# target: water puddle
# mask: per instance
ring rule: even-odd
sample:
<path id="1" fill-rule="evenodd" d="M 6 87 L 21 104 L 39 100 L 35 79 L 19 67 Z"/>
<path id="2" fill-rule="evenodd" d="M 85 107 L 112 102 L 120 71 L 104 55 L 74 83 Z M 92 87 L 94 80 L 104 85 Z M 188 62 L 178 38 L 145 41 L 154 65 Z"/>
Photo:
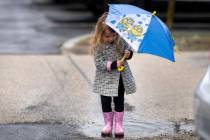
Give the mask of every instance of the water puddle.
<path id="1" fill-rule="evenodd" d="M 194 126 L 193 123 L 189 123 L 181 122 L 179 123 L 162 121 L 146 120 L 140 120 L 134 117 L 135 116 L 127 117 L 125 115 L 125 118 L 123 124 L 124 131 L 125 135 L 125 138 L 133 139 L 142 138 L 165 136 L 176 136 L 184 134 L 193 134 L 194 130 Z M 104 125 L 102 121 L 98 123 L 87 124 L 80 126 L 80 127 L 79 131 L 88 137 L 97 138 L 101 138 L 100 132 Z M 113 132 L 114 134 L 114 129 Z"/>

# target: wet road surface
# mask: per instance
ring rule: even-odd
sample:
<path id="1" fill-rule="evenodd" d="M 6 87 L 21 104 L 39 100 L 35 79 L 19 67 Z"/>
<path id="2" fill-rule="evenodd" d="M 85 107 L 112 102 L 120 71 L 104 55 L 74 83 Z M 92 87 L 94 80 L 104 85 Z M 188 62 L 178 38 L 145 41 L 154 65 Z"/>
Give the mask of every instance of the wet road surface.
<path id="1" fill-rule="evenodd" d="M 5 55 L 0 56 L 1 73 L 0 84 L 1 91 L 0 106 L 0 110 L 1 114 L 0 119 L 0 140 L 6 137 L 21 140 L 32 140 L 37 139 L 41 140 L 50 139 L 77 139 L 101 139 L 100 131 L 103 126 L 103 120 L 100 103 L 100 97 L 92 93 L 89 81 L 93 80 L 94 71 L 89 67 L 93 67 L 93 62 L 91 57 L 87 55 L 72 55 L 37 55 L 17 56 Z M 136 60 L 141 60 L 139 67 L 136 68 L 138 61 L 131 61 L 131 68 L 136 67 L 133 71 L 137 82 L 137 86 L 142 88 L 135 95 L 125 97 L 125 110 L 124 121 L 125 139 L 148 139 L 155 140 L 168 138 L 171 140 L 178 138 L 186 140 L 190 140 L 194 139 L 194 126 L 192 110 L 192 103 L 193 95 L 192 88 L 204 71 L 208 63 L 208 53 L 197 53 L 193 54 L 189 53 L 184 55 L 177 56 L 178 61 L 176 66 L 163 61 L 157 63 L 158 60 L 152 58 L 148 59 L 149 56 L 135 56 Z M 167 78 L 168 74 L 162 72 L 166 70 L 174 74 Z M 173 85 L 174 78 L 180 83 Z M 155 66 L 156 71 L 147 68 Z M 176 73 L 182 72 L 181 76 L 176 76 Z M 176 88 L 182 85 L 182 91 Z M 155 83 L 159 83 L 159 79 L 162 83 L 159 86 Z M 191 81 L 188 84 L 187 79 Z M 154 75 L 149 77 L 147 75 Z M 156 72 L 159 73 L 158 77 Z"/>
<path id="2" fill-rule="evenodd" d="M 90 85 L 93 77 L 93 71 L 83 68 L 94 67 L 89 57 L 74 56 L 76 57 L 61 55 L 39 55 L 42 54 L 60 54 L 59 46 L 64 40 L 90 32 L 92 28 L 91 23 L 84 22 L 77 24 L 78 16 L 85 17 L 91 21 L 91 16 L 86 12 L 80 12 L 70 13 L 62 11 L 56 6 L 36 6 L 29 0 L 8 0 L 0 2 L 0 12 L 5 14 L 0 14 L 0 38 L 1 42 L 0 47 L 0 53 L 5 55 L 0 56 L 1 73 L 0 84 L 1 93 L 0 104 L 0 140 L 41 140 L 94 139 L 101 139 L 100 135 L 100 131 L 103 126 L 103 121 L 99 97 L 91 93 Z M 141 75 L 140 71 L 145 75 L 152 74 L 156 75 L 155 71 L 149 70 L 145 67 L 135 69 L 136 77 L 141 77 L 148 80 L 137 82 L 142 84 L 141 87 L 144 94 L 140 90 L 138 95 L 126 98 L 125 105 L 125 117 L 124 121 L 125 139 L 151 139 L 147 137 L 168 138 L 173 139 L 173 137 L 181 137 L 186 134 L 193 135 L 194 128 L 192 119 L 190 101 L 182 104 L 178 104 L 171 98 L 172 103 L 167 101 L 163 94 L 159 96 L 154 95 L 156 89 L 158 93 L 165 93 L 165 96 L 171 97 L 171 93 L 169 89 L 165 91 L 154 84 L 151 89 L 147 87 L 151 82 L 158 83 L 159 77 L 153 77 L 150 79 Z M 194 71 L 198 78 L 207 63 L 202 61 L 199 71 Z M 190 61 L 189 65 L 185 65 L 187 70 L 198 66 L 198 64 Z M 183 63 L 188 63 L 190 59 L 191 55 L 184 59 Z M 180 94 L 191 93 L 187 88 Z M 143 62 L 143 65 L 152 65 L 149 61 Z M 165 85 L 169 87 L 174 84 L 169 82 Z M 158 72 L 163 71 L 160 63 Z M 168 77 L 164 73 L 160 73 L 161 76 Z M 176 92 L 180 92 L 175 85 Z M 16 55 L 18 54 L 29 54 L 31 55 Z M 178 94 L 175 99 L 180 99 Z M 200 59 L 205 60 L 206 56 Z M 186 113 L 186 109 L 191 111 Z M 15 54 L 15 56 L 11 55 L 4 54 Z M 188 117 L 185 121 L 184 117 Z M 80 61 L 86 61 L 85 63 Z M 137 64 L 133 63 L 133 66 Z"/>
<path id="3" fill-rule="evenodd" d="M 51 5 L 40 5 L 33 3 L 33 0 L 0 0 L 0 43 L 0 54 L 59 54 L 60 52 L 59 46 L 66 40 L 73 37 L 87 33 L 91 32 L 92 26 L 86 23 L 86 21 L 91 19 L 92 15 L 87 11 L 82 12 L 80 11 L 75 11 L 71 12 L 70 10 L 64 11 L 61 6 Z"/>

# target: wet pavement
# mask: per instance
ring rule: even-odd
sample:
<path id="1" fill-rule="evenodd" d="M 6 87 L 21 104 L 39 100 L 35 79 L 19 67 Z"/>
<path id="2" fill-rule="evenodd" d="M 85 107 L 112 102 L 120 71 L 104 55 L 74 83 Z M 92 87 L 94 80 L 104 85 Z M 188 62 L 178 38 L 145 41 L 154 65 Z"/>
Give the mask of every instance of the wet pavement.
<path id="1" fill-rule="evenodd" d="M 96 136 L 88 136 L 83 133 L 81 127 L 73 125 L 69 125 L 58 123 L 31 123 L 19 124 L 18 123 L 14 124 L 0 125 L 0 139 L 3 140 L 15 140 L 13 139 L 22 140 L 82 140 L 105 139 L 101 137 L 97 134 L 95 133 L 99 130 L 94 130 L 96 126 L 90 127 L 87 129 L 91 129 L 93 134 L 98 135 Z M 126 133 L 132 132 L 123 139 L 125 139 L 131 140 L 129 139 L 136 140 L 134 139 L 149 140 L 170 140 L 174 139 L 187 140 L 195 140 L 196 138 L 191 135 L 191 136 L 183 131 L 182 134 L 176 135 L 172 136 L 169 132 L 168 134 L 164 133 L 163 134 L 158 136 L 159 137 L 153 137 L 152 135 L 145 134 L 144 130 L 140 129 L 139 129 L 135 131 L 128 131 Z M 139 131 L 143 132 L 142 136 L 142 138 L 135 135 L 139 133 Z M 113 139 L 114 137 L 112 138 L 105 138 L 107 139 Z M 143 137 L 144 133 L 145 135 L 145 137 Z M 134 130 L 136 129 L 130 128 Z"/>
<path id="2" fill-rule="evenodd" d="M 1 91 L 0 106 L 0 110 L 1 114 L 0 119 L 0 139 L 4 140 L 5 138 L 23 140 L 37 139 L 41 140 L 50 139 L 101 139 L 100 131 L 103 126 L 103 119 L 101 109 L 99 96 L 91 92 L 91 83 L 94 76 L 93 61 L 91 56 L 87 55 L 79 55 L 69 54 L 67 55 L 29 55 L 25 56 L 17 55 L 4 55 L 0 56 L 1 73 L 0 84 Z M 172 64 L 148 55 L 137 55 L 130 61 L 130 65 L 136 80 L 138 89 L 136 94 L 125 96 L 125 110 L 124 123 L 125 139 L 147 139 L 151 140 L 168 139 L 172 140 L 177 139 L 189 140 L 196 139 L 194 132 L 193 109 L 193 91 L 198 81 L 204 72 L 208 64 L 208 52 L 201 52 L 199 53 L 185 53 L 177 54 L 177 64 Z M 175 84 L 174 81 L 180 81 Z M 141 60 L 140 62 L 135 60 Z"/>
<path id="3" fill-rule="evenodd" d="M 193 99 L 193 94 L 197 84 L 201 78 L 207 67 L 209 62 L 208 59 L 208 52 L 181 52 L 176 54 L 176 64 L 168 63 L 167 61 L 148 55 L 140 55 L 136 54 L 130 62 L 131 68 L 137 83 L 137 94 L 125 96 L 125 117 L 124 122 L 125 126 L 126 138 L 131 139 L 144 139 L 148 137 L 152 139 L 159 138 L 163 135 L 163 139 L 177 139 L 173 136 L 180 136 L 180 139 L 196 139 L 194 126 Z M 81 71 L 86 77 L 86 82 L 93 81 L 94 75 L 94 71 L 91 69 L 86 69 L 94 67 L 92 57 L 88 55 L 71 54 L 70 57 L 76 63 L 78 71 Z M 97 138 L 101 136 L 99 132 L 100 126 L 89 129 L 93 125 L 83 125 L 83 131 L 87 136 L 91 136 Z M 190 138 L 183 136 L 185 134 Z"/>
<path id="4" fill-rule="evenodd" d="M 87 138 L 81 135 L 75 135 L 72 130 L 74 130 L 78 127 L 74 126 L 57 124 L 46 124 L 42 123 L 38 124 L 39 123 L 36 123 L 32 124 L 14 124 L 0 125 L 0 139 L 3 140 L 61 140 L 80 139 L 85 139 Z"/>
<path id="5" fill-rule="evenodd" d="M 79 11 L 75 11 L 71 12 L 70 9 L 67 11 L 63 10 L 61 6 L 38 4 L 33 3 L 33 0 L 8 0 L 6 1 L 0 1 L 0 42 L 1 40 L 0 49 L 0 54 L 59 54 L 60 52 L 59 46 L 66 40 L 70 38 L 90 32 L 93 27 L 89 24 L 85 24 L 86 21 L 92 18 L 92 16 L 89 12 L 85 11 L 83 12 Z"/>
<path id="6" fill-rule="evenodd" d="M 94 64 L 91 56 L 87 55 L 62 54 L 59 47 L 61 43 L 70 38 L 90 32 L 93 26 L 90 21 L 92 17 L 87 11 L 79 12 L 74 8 L 73 12 L 63 11 L 62 6 L 48 5 L 34 5 L 31 0 L 8 0 L 6 1 L 0 1 L 0 20 L 0 54 L 0 63 L 1 67 L 0 72 L 0 113 L 0 140 L 58 140 L 102 139 L 100 135 L 100 131 L 103 126 L 103 120 L 100 103 L 100 99 L 98 95 L 92 93 L 91 86 L 94 76 Z M 185 53 L 177 54 L 177 61 L 176 65 L 145 55 L 137 55 L 129 62 L 137 83 L 138 91 L 133 95 L 125 97 L 125 112 L 124 123 L 125 139 L 163 140 L 174 139 L 192 140 L 196 139 L 194 132 L 193 99 L 193 92 L 196 85 L 207 67 L 208 61 L 208 52 L 199 52 L 197 53 Z M 85 21 L 78 22 L 78 17 L 83 18 Z"/>

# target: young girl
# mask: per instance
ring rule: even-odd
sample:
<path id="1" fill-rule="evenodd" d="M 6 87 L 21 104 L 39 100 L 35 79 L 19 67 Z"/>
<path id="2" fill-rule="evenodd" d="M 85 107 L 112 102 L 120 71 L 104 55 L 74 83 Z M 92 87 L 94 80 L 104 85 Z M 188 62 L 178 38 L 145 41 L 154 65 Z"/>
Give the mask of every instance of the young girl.
<path id="1" fill-rule="evenodd" d="M 115 137 L 124 137 L 124 132 L 122 126 L 124 110 L 124 94 L 125 90 L 127 95 L 135 92 L 136 90 L 135 82 L 129 67 L 127 60 L 131 59 L 133 54 L 132 50 L 128 46 L 126 42 L 121 39 L 117 33 L 105 24 L 105 20 L 107 16 L 107 13 L 104 13 L 98 20 L 95 28 L 95 32 L 91 40 L 91 44 L 92 52 L 94 56 L 94 60 L 96 68 L 95 78 L 93 86 L 93 92 L 99 94 L 101 98 L 101 102 L 105 126 L 102 130 L 101 133 L 102 136 L 112 136 L 113 119 L 114 117 L 115 127 Z M 114 112 L 112 112 L 111 102 L 113 97 L 114 104 Z M 124 70 L 120 71 L 117 68 L 124 65 Z M 125 61 L 121 60 L 124 56 Z"/>

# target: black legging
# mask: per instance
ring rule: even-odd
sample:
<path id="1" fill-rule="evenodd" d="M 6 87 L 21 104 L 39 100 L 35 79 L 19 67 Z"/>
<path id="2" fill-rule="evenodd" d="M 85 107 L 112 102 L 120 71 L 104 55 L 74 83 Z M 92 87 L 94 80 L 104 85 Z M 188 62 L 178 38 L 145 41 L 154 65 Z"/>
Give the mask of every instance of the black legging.
<path id="1" fill-rule="evenodd" d="M 119 112 L 123 112 L 124 110 L 124 94 L 125 90 L 123 84 L 123 82 L 120 74 L 119 86 L 118 91 L 118 95 L 117 97 L 113 97 L 114 101 L 115 111 Z M 112 98 L 111 96 L 105 96 L 101 95 L 101 100 L 102 108 L 103 112 L 111 112 L 112 110 L 111 104 Z"/>

